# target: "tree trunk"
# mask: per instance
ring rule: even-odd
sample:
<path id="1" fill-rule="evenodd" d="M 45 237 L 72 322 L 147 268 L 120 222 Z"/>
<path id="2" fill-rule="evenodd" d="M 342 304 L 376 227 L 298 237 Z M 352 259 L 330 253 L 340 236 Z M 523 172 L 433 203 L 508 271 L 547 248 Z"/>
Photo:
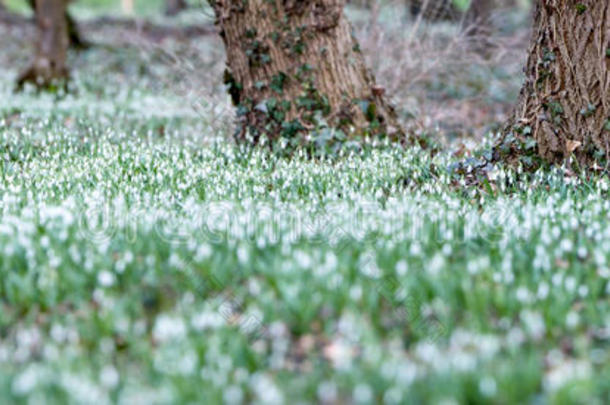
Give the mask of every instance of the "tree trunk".
<path id="1" fill-rule="evenodd" d="M 33 83 L 40 87 L 49 87 L 54 81 L 67 79 L 68 75 L 68 70 L 66 66 L 67 49 L 69 44 L 68 25 L 66 17 L 66 0 L 36 0 L 36 18 L 38 29 L 38 37 L 36 53 L 33 63 L 18 79 L 18 87 L 22 87 L 27 82 Z"/>
<path id="2" fill-rule="evenodd" d="M 491 18 L 491 14 L 493 7 L 492 0 L 472 0 L 466 16 L 466 25 L 467 33 L 471 36 L 488 35 L 490 31 Z"/>
<path id="3" fill-rule="evenodd" d="M 526 78 L 516 110 L 507 125 L 496 151 L 505 156 L 523 155 L 526 150 L 536 151 L 545 161 L 559 163 L 573 155 L 581 164 L 589 165 L 600 158 L 608 158 L 610 137 L 610 3 L 606 0 L 539 0 L 536 7 L 533 35 L 527 64 L 525 70 Z"/>
<path id="4" fill-rule="evenodd" d="M 228 59 L 225 80 L 238 111 L 238 140 L 248 139 L 256 144 L 263 133 L 272 139 L 282 138 L 302 141 L 308 132 L 326 126 L 340 129 L 348 136 L 373 135 L 385 134 L 393 138 L 401 138 L 402 132 L 393 109 L 386 101 L 383 89 L 375 85 L 374 78 L 366 67 L 357 42 L 352 34 L 351 26 L 343 15 L 344 0 L 217 0 L 210 2 L 213 6 L 227 51 Z"/>
<path id="5" fill-rule="evenodd" d="M 492 32 L 491 15 L 493 7 L 493 0 L 472 0 L 467 12 L 464 24 L 465 33 L 469 40 L 469 44 L 473 50 L 483 55 L 490 56 L 490 49 L 494 46 L 490 40 L 490 36 Z"/>
<path id="6" fill-rule="evenodd" d="M 185 0 L 166 0 L 166 5 L 165 14 L 169 16 L 173 16 L 176 15 L 187 8 L 187 4 Z"/>
<path id="7" fill-rule="evenodd" d="M 88 41 L 83 40 L 80 34 L 75 20 L 71 16 L 66 7 L 66 20 L 68 28 L 68 33 L 70 46 L 71 46 L 77 49 L 85 49 L 89 47 Z M 36 15 L 37 11 L 36 0 L 28 0 L 30 7 Z M 66 0 L 66 4 L 70 2 L 72 0 Z"/>

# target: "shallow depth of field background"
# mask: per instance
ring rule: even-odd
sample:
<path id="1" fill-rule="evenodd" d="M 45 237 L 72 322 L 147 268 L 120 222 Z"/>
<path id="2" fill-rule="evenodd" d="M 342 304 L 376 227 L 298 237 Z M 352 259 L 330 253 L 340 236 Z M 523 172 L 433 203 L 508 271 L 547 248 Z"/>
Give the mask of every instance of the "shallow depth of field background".
<path id="1" fill-rule="evenodd" d="M 70 54 L 71 93 L 13 93 L 14 79 L 31 58 L 34 29 L 30 25 L 0 23 L 0 403 L 287 403 L 510 403 L 603 404 L 610 398 L 610 235 L 608 178 L 585 178 L 557 167 L 530 174 L 499 166 L 491 169 L 489 183 L 472 185 L 452 169 L 461 161 L 476 165 L 517 99 L 528 44 L 529 12 L 527 4 L 494 12 L 494 31 L 485 57 L 472 51 L 456 23 L 414 21 L 398 3 L 384 3 L 377 13 L 351 5 L 347 11 L 368 62 L 396 106 L 403 124 L 437 147 L 425 150 L 371 142 L 357 151 L 312 160 L 305 151 L 289 158 L 231 143 L 234 112 L 223 85 L 224 49 L 216 34 L 183 36 L 190 26 L 212 27 L 212 11 L 195 7 L 174 18 L 163 17 L 161 1 L 135 1 L 135 15 L 125 16 L 118 1 L 80 0 L 70 7 L 92 48 Z M 138 24 L 99 24 L 102 17 L 137 19 Z M 5 1 L 14 12 L 28 14 L 24 1 Z M 152 22 L 164 32 L 143 28 Z"/>

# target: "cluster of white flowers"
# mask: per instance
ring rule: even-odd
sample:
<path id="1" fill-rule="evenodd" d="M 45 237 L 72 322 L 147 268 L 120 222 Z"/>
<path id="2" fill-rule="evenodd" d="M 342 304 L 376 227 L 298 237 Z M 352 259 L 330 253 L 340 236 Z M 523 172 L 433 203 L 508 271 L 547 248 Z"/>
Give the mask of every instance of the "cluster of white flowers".
<path id="1" fill-rule="evenodd" d="M 300 153 L 292 159 L 279 158 L 264 150 L 246 150 L 223 142 L 200 147 L 195 139 L 143 137 L 80 122 L 78 133 L 50 118 L 24 127 L 19 134 L 0 130 L 2 176 L 0 180 L 0 289 L 7 314 L 26 313 L 28 326 L 12 326 L 0 343 L 0 366 L 11 364 L 11 390 L 16 397 L 27 396 L 54 380 L 75 398 L 105 397 L 119 389 L 124 400 L 134 397 L 179 398 L 178 387 L 147 387 L 146 376 L 135 376 L 109 358 L 127 350 L 148 355 L 153 372 L 176 379 L 193 379 L 222 393 L 217 399 L 236 404 L 254 397 L 262 403 L 281 403 L 288 398 L 274 374 L 297 370 L 312 372 L 314 362 L 307 355 L 320 356 L 332 369 L 361 379 L 348 388 L 322 378 L 312 391 L 320 402 L 333 402 L 345 395 L 362 404 L 382 397 L 386 403 L 399 403 L 407 397 L 410 386 L 438 373 L 473 373 L 503 354 L 502 347 L 518 350 L 526 344 L 541 345 L 559 330 L 576 335 L 606 336 L 610 319 L 592 315 L 606 304 L 610 293 L 610 206 L 607 179 L 569 186 L 577 191 L 565 192 L 562 172 L 539 172 L 525 182 L 513 171 L 499 168 L 493 173 L 500 197 L 474 187 L 458 189 L 449 170 L 450 156 L 426 157 L 419 151 L 387 146 L 361 154 L 345 152 L 335 160 L 314 160 Z M 545 387 L 553 391 L 573 379 L 589 378 L 588 358 L 555 363 L 545 377 Z M 86 347 L 102 357 L 95 372 L 54 374 L 85 363 Z M 409 323 L 409 319 L 436 320 L 448 333 L 426 340 L 426 329 Z M 481 394 L 492 398 L 502 387 L 496 379 L 488 376 L 477 381 Z M 361 377 L 367 367 L 378 370 L 386 388 L 382 391 Z M 299 333 L 306 335 L 310 353 L 301 353 Z M 484 317 L 489 323 L 484 334 L 477 328 Z M 32 364 L 41 356 L 49 363 L 41 368 Z M 118 115 L 124 125 L 129 117 Z"/>

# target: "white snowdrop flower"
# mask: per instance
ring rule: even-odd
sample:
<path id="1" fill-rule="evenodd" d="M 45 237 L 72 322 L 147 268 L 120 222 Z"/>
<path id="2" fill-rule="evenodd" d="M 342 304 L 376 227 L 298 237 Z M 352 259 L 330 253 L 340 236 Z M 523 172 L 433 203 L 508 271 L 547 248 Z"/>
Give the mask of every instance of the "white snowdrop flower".
<path id="1" fill-rule="evenodd" d="M 402 276 L 406 275 L 408 270 L 408 266 L 407 262 L 403 259 L 402 259 L 398 261 L 395 267 L 396 273 L 398 276 Z"/>
<path id="2" fill-rule="evenodd" d="M 333 365 L 336 369 L 347 370 L 351 367 L 353 354 L 354 354 L 353 349 L 348 343 L 341 339 L 337 339 L 329 344 L 324 349 L 324 355 L 327 359 L 331 361 Z"/>
<path id="3" fill-rule="evenodd" d="M 61 325 L 56 323 L 51 327 L 50 334 L 51 338 L 57 343 L 62 343 L 66 340 L 67 334 L 66 329 Z"/>
<path id="4" fill-rule="evenodd" d="M 566 319 L 566 326 L 571 329 L 573 329 L 577 327 L 578 326 L 580 322 L 580 318 L 579 314 L 573 311 L 571 311 L 567 314 Z"/>
<path id="5" fill-rule="evenodd" d="M 334 252 L 329 250 L 326 254 L 325 259 L 325 265 L 330 271 L 335 270 L 338 264 L 338 261 L 336 256 Z"/>
<path id="6" fill-rule="evenodd" d="M 161 315 L 157 317 L 153 330 L 153 336 L 157 341 L 162 342 L 182 339 L 187 333 L 186 326 L 181 318 L 173 317 L 166 315 Z"/>
<path id="7" fill-rule="evenodd" d="M 147 255 L 145 262 L 148 267 L 153 267 L 156 261 L 156 259 L 154 255 Z"/>
<path id="8" fill-rule="evenodd" d="M 224 389 L 223 396 L 223 400 L 224 404 L 229 405 L 238 405 L 244 403 L 244 395 L 243 390 L 238 385 L 232 385 Z"/>
<path id="9" fill-rule="evenodd" d="M 453 398 L 443 398 L 439 400 L 437 404 L 440 405 L 458 405 L 458 401 L 457 401 Z"/>
<path id="10" fill-rule="evenodd" d="M 185 376 L 192 374 L 195 370 L 197 366 L 198 361 L 197 357 L 195 353 L 190 351 L 186 351 L 188 352 L 183 353 L 181 357 L 178 360 L 177 365 L 177 371 L 181 374 Z"/>
<path id="11" fill-rule="evenodd" d="M 54 362 L 58 360 L 60 357 L 60 353 L 57 347 L 53 345 L 48 344 L 44 346 L 43 351 L 43 355 L 44 359 L 50 362 Z M 0 354 L 0 362 L 2 356 Z"/>
<path id="12" fill-rule="evenodd" d="M 116 347 L 115 343 L 113 339 L 107 337 L 100 340 L 99 346 L 100 348 L 100 352 L 107 356 L 112 355 L 115 351 Z"/>
<path id="13" fill-rule="evenodd" d="M 182 267 L 184 263 L 180 256 L 174 252 L 172 252 L 168 260 L 168 264 L 172 267 L 176 268 L 180 268 Z"/>
<path id="14" fill-rule="evenodd" d="M 269 325 L 269 332 L 270 336 L 276 339 L 284 338 L 287 334 L 288 333 L 288 329 L 284 323 L 277 321 Z"/>
<path id="15" fill-rule="evenodd" d="M 578 248 L 577 254 L 580 259 L 583 260 L 587 257 L 588 253 L 586 247 L 582 246 Z"/>
<path id="16" fill-rule="evenodd" d="M 40 239 L 40 243 L 41 247 L 45 248 L 46 250 L 50 245 L 50 241 L 49 237 L 45 235 Z"/>
<path id="17" fill-rule="evenodd" d="M 567 383 L 578 380 L 584 380 L 590 378 L 591 372 L 591 365 L 583 361 L 565 361 L 545 374 L 544 383 L 546 390 L 553 392 L 557 391 Z"/>
<path id="18" fill-rule="evenodd" d="M 607 267 L 600 267 L 597 272 L 598 276 L 604 279 L 609 279 L 610 277 L 610 269 Z"/>
<path id="19" fill-rule="evenodd" d="M 552 228 L 551 233 L 553 237 L 553 239 L 558 239 L 561 234 L 561 229 L 560 231 L 559 227 L 556 226 Z M 544 233 L 543 234 L 544 236 Z"/>
<path id="20" fill-rule="evenodd" d="M 559 273 L 557 273 L 552 276 L 552 282 L 553 286 L 558 287 L 563 283 L 563 275 Z"/>
<path id="21" fill-rule="evenodd" d="M 245 264 L 248 263 L 249 257 L 249 252 L 246 246 L 242 245 L 237 249 L 237 254 L 238 260 L 241 264 Z"/>
<path id="22" fill-rule="evenodd" d="M 564 356 L 560 349 L 551 349 L 546 356 L 546 360 L 551 367 L 555 367 L 560 364 L 564 361 Z"/>
<path id="23" fill-rule="evenodd" d="M 541 339 L 546 331 L 546 326 L 543 318 L 540 313 L 529 310 L 525 310 L 521 312 L 520 317 L 521 320 L 524 324 L 527 330 L 532 337 L 537 340 Z"/>
<path id="24" fill-rule="evenodd" d="M 262 374 L 258 373 L 252 376 L 251 385 L 256 395 L 262 403 L 273 405 L 274 404 L 282 404 L 284 399 L 283 395 L 273 381 L 269 376 Z"/>
<path id="25" fill-rule="evenodd" d="M 567 291 L 571 293 L 575 291 L 577 284 L 577 282 L 575 278 L 571 276 L 570 276 L 565 279 L 565 287 Z"/>
<path id="26" fill-rule="evenodd" d="M 114 274 L 108 271 L 103 271 L 98 274 L 98 275 L 97 279 L 99 284 L 103 287 L 109 287 L 113 285 L 115 281 L 115 277 Z"/>
<path id="27" fill-rule="evenodd" d="M 402 403 L 403 399 L 403 396 L 401 391 L 399 387 L 395 386 L 393 386 L 384 393 L 383 399 L 383 403 L 386 405 L 393 405 Z"/>
<path id="28" fill-rule="evenodd" d="M 518 301 L 522 303 L 526 303 L 530 302 L 530 293 L 528 289 L 525 287 L 521 286 L 517 289 L 516 293 L 516 297 Z"/>
<path id="29" fill-rule="evenodd" d="M 5 256 L 11 256 L 14 254 L 15 250 L 14 246 L 13 244 L 9 244 L 5 246 L 4 253 Z"/>
<path id="30" fill-rule="evenodd" d="M 589 289 L 586 285 L 581 285 L 578 289 L 578 293 L 580 297 L 584 298 L 588 295 Z"/>
<path id="31" fill-rule="evenodd" d="M 445 264 L 445 259 L 442 255 L 438 254 L 436 254 L 429 263 L 428 266 L 428 272 L 433 276 L 437 276 Z"/>
<path id="32" fill-rule="evenodd" d="M 480 382 L 479 383 L 479 390 L 481 394 L 487 397 L 492 397 L 496 394 L 497 390 L 497 387 L 496 382 L 494 378 L 489 376 L 485 376 L 487 377 L 482 378 Z"/>
<path id="33" fill-rule="evenodd" d="M 355 285 L 351 287 L 349 291 L 349 295 L 351 300 L 356 302 L 360 300 L 362 297 L 362 287 L 359 285 Z"/>
<path id="34" fill-rule="evenodd" d="M 0 345 L 0 363 L 9 361 L 9 351 L 8 347 Z"/>
<path id="35" fill-rule="evenodd" d="M 248 381 L 249 375 L 248 371 L 245 369 L 240 367 L 240 368 L 235 369 L 234 373 L 234 380 L 238 383 L 244 383 Z"/>
<path id="36" fill-rule="evenodd" d="M 353 398 L 356 403 L 360 403 L 364 404 L 371 403 L 373 399 L 373 394 L 372 390 L 368 385 L 364 383 L 359 383 L 354 389 L 353 394 Z"/>
<path id="37" fill-rule="evenodd" d="M 115 269 L 118 274 L 123 274 L 126 268 L 126 263 L 122 260 L 118 260 L 115 265 Z"/>
<path id="38" fill-rule="evenodd" d="M 445 256 L 449 256 L 452 254 L 453 250 L 451 244 L 447 243 L 443 245 L 442 251 Z"/>
<path id="39" fill-rule="evenodd" d="M 540 300 L 544 300 L 548 297 L 550 290 L 550 289 L 547 283 L 543 282 L 538 286 L 537 296 Z"/>
<path id="40" fill-rule="evenodd" d="M 216 311 L 211 311 L 207 310 L 197 314 L 192 318 L 191 323 L 194 329 L 198 331 L 202 331 L 206 329 L 215 329 L 220 327 L 224 325 L 226 321 L 222 315 Z"/>
<path id="41" fill-rule="evenodd" d="M 41 342 L 41 335 L 39 329 L 35 328 L 29 328 L 27 329 L 22 329 L 17 332 L 17 339 L 19 346 L 24 347 L 29 349 L 34 346 L 38 346 Z"/>
<path id="42" fill-rule="evenodd" d="M 317 394 L 318 400 L 322 403 L 336 403 L 338 396 L 337 388 L 335 384 L 331 381 L 325 381 L 320 383 L 317 389 Z"/>
<path id="43" fill-rule="evenodd" d="M 411 245 L 410 250 L 410 254 L 414 256 L 419 256 L 421 253 L 422 252 L 420 244 L 416 242 L 415 242 Z"/>
<path id="44" fill-rule="evenodd" d="M 573 249 L 573 244 L 572 240 L 568 239 L 563 239 L 560 244 L 561 249 L 565 252 L 571 252 Z"/>
<path id="45" fill-rule="evenodd" d="M 478 272 L 479 270 L 476 261 L 472 260 L 467 263 L 467 270 L 470 275 L 476 275 Z"/>
<path id="46" fill-rule="evenodd" d="M 105 365 L 100 372 L 100 383 L 105 387 L 110 389 L 114 388 L 118 385 L 120 377 L 118 371 L 111 365 Z"/>
<path id="47" fill-rule="evenodd" d="M 403 386 L 407 386 L 411 384 L 417 378 L 417 374 L 418 370 L 416 364 L 409 362 L 402 362 L 397 368 L 396 381 Z"/>
<path id="48" fill-rule="evenodd" d="M 38 382 L 40 377 L 40 370 L 32 365 L 27 368 L 13 380 L 12 387 L 12 391 L 15 395 L 20 396 L 26 395 L 34 389 Z"/>
<path id="49" fill-rule="evenodd" d="M 458 351 L 452 355 L 451 360 L 453 367 L 461 372 L 469 372 L 474 370 L 476 366 L 476 359 L 474 355 L 470 353 L 467 353 L 463 351 Z"/>
<path id="50" fill-rule="evenodd" d="M 261 293 L 262 289 L 259 281 L 255 278 L 252 278 L 248 280 L 248 289 L 249 293 L 253 296 L 257 296 Z"/>
<path id="51" fill-rule="evenodd" d="M 362 274 L 368 277 L 373 278 L 377 278 L 381 276 L 381 269 L 377 266 L 376 258 L 374 253 L 369 252 L 365 254 L 360 258 L 360 269 Z"/>
<path id="52" fill-rule="evenodd" d="M 306 269 L 310 267 L 311 265 L 311 260 L 310 256 L 306 253 L 300 250 L 298 250 L 294 253 L 294 257 L 296 261 L 296 262 L 301 268 Z"/>
<path id="53" fill-rule="evenodd" d="M 202 261 L 207 259 L 211 256 L 212 252 L 212 247 L 207 243 L 202 243 L 197 249 L 197 251 L 195 257 L 197 261 Z"/>

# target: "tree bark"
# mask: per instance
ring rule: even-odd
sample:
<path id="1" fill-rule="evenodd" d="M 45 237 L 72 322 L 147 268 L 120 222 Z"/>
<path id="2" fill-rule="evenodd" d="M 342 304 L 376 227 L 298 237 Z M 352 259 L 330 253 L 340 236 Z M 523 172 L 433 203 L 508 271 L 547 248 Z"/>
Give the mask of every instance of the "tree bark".
<path id="1" fill-rule="evenodd" d="M 264 133 L 271 139 L 284 138 L 300 140 L 310 131 L 325 125 L 342 130 L 347 136 L 376 135 L 385 134 L 393 138 L 401 138 L 403 134 L 393 109 L 386 101 L 383 88 L 376 86 L 373 76 L 368 70 L 350 25 L 343 15 L 344 0 L 218 0 L 210 2 L 214 9 L 227 51 L 227 68 L 225 80 L 238 111 L 238 140 L 248 139 L 256 144 Z"/>
<path id="2" fill-rule="evenodd" d="M 78 30 L 78 27 L 75 20 L 71 16 L 66 7 L 66 20 L 68 28 L 68 33 L 70 46 L 71 46 L 77 49 L 85 49 L 89 47 L 87 41 L 83 40 Z M 29 4 L 36 16 L 37 10 L 36 0 L 28 0 Z M 66 0 L 66 4 L 70 2 L 72 0 Z"/>
<path id="3" fill-rule="evenodd" d="M 187 4 L 185 0 L 166 0 L 166 5 L 165 14 L 169 16 L 173 16 L 176 15 L 187 8 Z"/>
<path id="4" fill-rule="evenodd" d="M 31 66 L 18 78 L 18 87 L 22 87 L 27 81 L 35 84 L 39 87 L 48 87 L 56 81 L 67 79 L 68 75 L 68 70 L 66 64 L 67 51 L 69 43 L 69 36 L 68 25 L 66 17 L 66 0 L 36 0 L 36 18 L 38 30 L 38 38 L 35 57 Z"/>
<path id="5" fill-rule="evenodd" d="M 526 78 L 515 112 L 507 125 L 496 151 L 505 156 L 523 155 L 525 150 L 537 151 L 539 156 L 551 163 L 561 163 L 573 155 L 581 164 L 590 165 L 601 158 L 608 158 L 610 150 L 610 3 L 606 0 L 539 0 L 535 12 L 534 30 L 525 72 Z"/>
<path id="6" fill-rule="evenodd" d="M 490 37 L 492 33 L 491 15 L 493 8 L 493 0 L 472 0 L 467 12 L 463 27 L 468 38 L 470 47 L 481 55 L 490 56 L 490 50 L 493 46 Z"/>
<path id="7" fill-rule="evenodd" d="M 472 0 L 466 15 L 466 25 L 467 33 L 471 36 L 488 35 L 490 31 L 491 18 L 491 14 L 493 7 L 492 0 Z"/>

